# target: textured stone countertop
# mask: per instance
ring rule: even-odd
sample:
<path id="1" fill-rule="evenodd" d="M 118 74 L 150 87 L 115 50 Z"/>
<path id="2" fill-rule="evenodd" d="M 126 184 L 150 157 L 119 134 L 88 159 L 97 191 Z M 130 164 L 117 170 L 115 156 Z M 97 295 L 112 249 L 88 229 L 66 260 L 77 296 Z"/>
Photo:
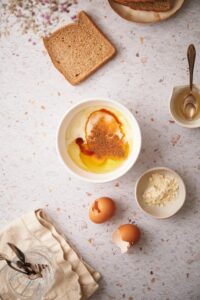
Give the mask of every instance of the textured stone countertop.
<path id="1" fill-rule="evenodd" d="M 102 274 L 100 289 L 91 299 L 96 300 L 200 300 L 200 130 L 190 130 L 182 128 L 173 122 L 168 111 L 169 99 L 173 86 L 188 83 L 186 50 L 189 43 L 195 43 L 197 51 L 197 57 L 194 77 L 196 83 L 200 83 L 200 0 L 186 1 L 180 12 L 167 21 L 152 25 L 138 25 L 122 19 L 112 11 L 107 0 L 79 0 L 77 4 L 73 4 L 65 19 L 66 23 L 80 10 L 84 9 L 93 16 L 96 22 L 111 39 L 118 49 L 118 55 L 82 84 L 75 87 L 71 86 L 53 66 L 45 50 L 39 34 L 26 33 L 22 34 L 17 24 L 13 26 L 9 36 L 0 38 L 0 197 L 0 228 L 26 212 L 39 208 L 45 208 L 46 212 L 57 222 L 70 240 L 86 260 Z M 80 100 L 97 96 L 116 100 L 127 106 L 135 115 L 141 127 L 143 138 L 142 152 L 136 164 L 125 176 L 114 182 L 103 184 L 91 184 L 82 182 L 70 176 L 58 158 L 56 151 L 56 133 L 59 121 L 67 109 Z M 165 220 L 156 220 L 143 214 L 137 207 L 134 197 L 134 186 L 139 175 L 149 167 L 166 166 L 177 170 L 184 179 L 187 189 L 187 199 L 185 205 L 177 215 Z M 135 221 L 142 229 L 142 240 L 129 254 L 122 255 L 119 250 L 111 241 L 111 234 L 118 224 Z M 118 207 L 116 216 L 109 222 L 99 226 L 91 223 L 88 219 L 88 206 L 95 198 L 106 195 L 115 199 Z M 5 24 L 1 21 L 1 31 Z"/>

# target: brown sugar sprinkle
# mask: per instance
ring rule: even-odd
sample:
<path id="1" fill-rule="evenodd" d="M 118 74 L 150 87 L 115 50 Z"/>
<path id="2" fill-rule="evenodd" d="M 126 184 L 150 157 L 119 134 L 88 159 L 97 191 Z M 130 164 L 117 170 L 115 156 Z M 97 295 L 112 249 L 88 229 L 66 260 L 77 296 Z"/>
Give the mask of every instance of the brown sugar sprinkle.
<path id="1" fill-rule="evenodd" d="M 127 156 L 128 150 L 128 143 L 124 141 L 124 134 L 122 129 L 122 125 L 114 114 L 104 109 L 95 112 L 90 115 L 87 121 L 86 129 L 91 117 L 97 116 L 96 114 L 100 113 L 99 119 L 93 124 L 89 134 L 87 134 L 87 128 L 86 131 L 86 141 L 84 142 L 82 138 L 76 138 L 76 142 L 79 147 L 81 152 L 89 156 L 95 155 L 97 158 L 102 159 L 112 158 L 117 159 L 123 159 Z M 107 122 L 105 116 L 110 116 L 112 121 Z M 120 136 L 116 133 L 116 129 L 118 133 L 120 130 Z"/>
<path id="2" fill-rule="evenodd" d="M 66 15 L 70 13 L 71 6 L 74 4 L 77 4 L 77 0 L 0 0 L 0 13 L 1 27 L 0 36 L 4 36 L 9 35 L 13 28 L 13 27 L 21 33 L 25 34 L 31 31 L 35 34 L 45 35 L 51 32 L 59 23 L 66 24 Z M 70 18 L 74 19 L 74 16 Z"/>
<path id="3" fill-rule="evenodd" d="M 172 146 L 175 146 L 177 144 L 181 137 L 179 134 L 177 134 L 171 137 L 171 142 Z"/>
<path id="4" fill-rule="evenodd" d="M 92 129 L 91 134 L 88 138 L 88 144 L 89 148 L 92 152 L 96 154 L 97 157 L 101 158 L 105 157 L 109 157 L 124 158 L 126 155 L 126 150 L 123 142 L 118 136 L 114 134 L 114 135 L 109 134 L 108 128 L 107 128 L 106 124 L 104 124 L 100 122 Z"/>

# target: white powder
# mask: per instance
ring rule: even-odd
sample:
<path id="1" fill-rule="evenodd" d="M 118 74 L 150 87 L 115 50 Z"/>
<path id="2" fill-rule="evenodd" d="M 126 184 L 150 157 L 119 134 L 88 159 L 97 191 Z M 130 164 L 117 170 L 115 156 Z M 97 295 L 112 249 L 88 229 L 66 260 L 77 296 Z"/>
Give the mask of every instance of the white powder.
<path id="1" fill-rule="evenodd" d="M 166 175 L 162 175 L 158 173 L 155 173 L 150 176 L 149 180 L 148 185 L 143 195 L 143 199 L 145 203 L 151 206 L 153 205 L 160 206 L 164 206 L 169 202 L 175 199 L 179 188 L 178 183 L 175 177 Z"/>

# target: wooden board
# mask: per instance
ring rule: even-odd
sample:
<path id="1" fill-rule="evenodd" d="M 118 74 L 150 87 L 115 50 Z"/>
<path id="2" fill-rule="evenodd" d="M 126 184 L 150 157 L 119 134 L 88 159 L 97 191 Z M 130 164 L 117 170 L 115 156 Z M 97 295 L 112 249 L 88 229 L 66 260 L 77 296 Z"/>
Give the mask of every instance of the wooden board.
<path id="1" fill-rule="evenodd" d="M 129 21 L 139 23 L 153 23 L 161 21 L 167 19 L 175 14 L 182 6 L 184 2 L 184 0 L 174 0 L 174 4 L 172 8 L 169 11 L 165 12 L 161 12 L 145 11 L 135 10 L 123 5 L 115 3 L 113 0 L 108 0 L 110 4 L 110 5 L 115 12 L 123 18 Z"/>

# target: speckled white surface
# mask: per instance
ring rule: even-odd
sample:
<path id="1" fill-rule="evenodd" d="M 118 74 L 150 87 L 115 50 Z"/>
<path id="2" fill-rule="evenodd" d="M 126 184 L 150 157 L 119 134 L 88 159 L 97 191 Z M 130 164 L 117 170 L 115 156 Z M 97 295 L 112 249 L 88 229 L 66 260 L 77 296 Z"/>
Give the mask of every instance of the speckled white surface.
<path id="1" fill-rule="evenodd" d="M 200 171 L 200 130 L 190 130 L 182 128 L 172 122 L 168 110 L 168 102 L 173 85 L 177 85 L 187 83 L 187 73 L 186 48 L 191 41 L 195 44 L 198 52 L 195 73 L 195 81 L 200 81 L 200 0 L 187 1 L 179 13 L 174 17 L 163 23 L 143 26 L 127 22 L 115 14 L 110 8 L 106 0 L 100 1 L 79 0 L 79 4 L 72 6 L 70 16 L 83 8 L 90 13 L 102 29 L 111 39 L 118 49 L 118 56 L 81 85 L 74 87 L 69 84 L 52 65 L 38 36 L 32 37 L 36 45 L 28 41 L 29 34 L 21 36 L 14 27 L 10 37 L 0 39 L 0 68 L 1 84 L 0 101 L 1 105 L 0 114 L 0 227 L 2 228 L 11 221 L 28 211 L 43 206 L 48 214 L 53 217 L 86 260 L 102 273 L 103 278 L 99 290 L 91 299 L 96 300 L 196 300 L 200 299 L 200 187 L 199 183 Z M 61 117 L 70 106 L 80 100 L 96 96 L 110 98 L 125 104 L 137 117 L 143 133 L 143 149 L 138 161 L 129 173 L 116 182 L 95 185 L 81 182 L 69 176 L 57 157 L 56 148 L 56 130 Z M 137 178 L 146 169 L 155 166 L 165 166 L 173 168 L 178 171 L 185 181 L 188 191 L 186 204 L 176 216 L 166 220 L 155 220 L 145 215 L 137 208 L 134 196 L 134 186 Z M 121 255 L 116 247 L 111 242 L 111 233 L 119 224 L 135 221 L 142 228 L 142 240 L 128 255 Z M 92 200 L 105 195 L 116 199 L 118 210 L 112 221 L 100 226 L 92 224 L 88 219 L 88 207 Z"/>

